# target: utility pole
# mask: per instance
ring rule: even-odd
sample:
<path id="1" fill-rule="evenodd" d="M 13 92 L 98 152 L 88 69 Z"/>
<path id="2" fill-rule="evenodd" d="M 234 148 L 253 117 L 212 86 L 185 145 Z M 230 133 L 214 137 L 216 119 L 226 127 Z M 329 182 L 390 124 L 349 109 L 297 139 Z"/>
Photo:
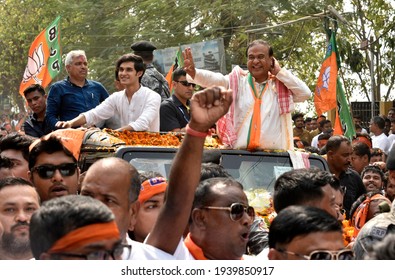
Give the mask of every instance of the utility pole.
<path id="1" fill-rule="evenodd" d="M 374 51 L 373 36 L 371 36 L 370 39 L 370 51 L 371 55 L 370 64 L 371 85 L 371 110 L 372 120 L 375 115 L 374 113 L 376 96 L 375 95 L 375 88 L 374 69 Z"/>

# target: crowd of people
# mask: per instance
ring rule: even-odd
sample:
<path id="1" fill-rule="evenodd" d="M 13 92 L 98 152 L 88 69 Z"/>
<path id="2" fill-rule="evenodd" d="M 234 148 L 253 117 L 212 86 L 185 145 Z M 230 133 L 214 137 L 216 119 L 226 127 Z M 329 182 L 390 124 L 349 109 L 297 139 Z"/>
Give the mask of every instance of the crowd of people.
<path id="1" fill-rule="evenodd" d="M 323 116 L 306 119 L 302 113 L 293 113 L 294 102 L 303 102 L 312 95 L 305 83 L 279 64 L 269 43 L 257 39 L 247 46 L 247 71 L 237 66 L 227 75 L 195 68 L 192 50 L 184 50 L 184 67 L 173 72 L 171 94 L 167 83 L 152 66 L 154 46 L 148 42 L 136 42 L 131 47 L 134 53 L 124 54 L 115 63 L 117 92 L 110 95 L 101 83 L 87 79 L 88 63 L 84 50 L 73 50 L 66 55 L 65 64 L 68 75 L 64 80 L 51 84 L 48 95 L 40 85 L 32 85 L 23 92 L 32 114 L 20 119 L 15 126 L 17 132 L 6 133 L 0 140 L 0 259 L 58 259 L 211 260 L 246 260 L 256 258 L 273 260 L 294 259 L 322 260 L 391 259 L 394 252 L 383 247 L 394 242 L 392 231 L 395 214 L 393 204 L 395 193 L 395 149 L 391 149 L 395 131 L 387 130 L 385 119 L 380 116 L 372 118 L 368 129 L 361 127 L 360 118 L 354 114 L 355 127 L 361 131 L 351 140 L 341 135 L 333 135 L 332 123 Z M 225 147 L 250 150 L 271 149 L 293 150 L 297 148 L 322 155 L 328 163 L 329 171 L 303 168 L 285 172 L 277 178 L 272 195 L 274 214 L 269 227 L 250 205 L 242 184 L 226 172 L 219 163 L 203 163 L 205 137 L 213 131 L 217 132 Z M 129 162 L 113 156 L 97 160 L 82 174 L 78 165 L 80 146 L 75 145 L 85 132 L 81 127 L 103 127 L 124 131 L 172 131 L 186 133 L 174 159 L 168 179 L 156 172 L 140 172 Z"/>

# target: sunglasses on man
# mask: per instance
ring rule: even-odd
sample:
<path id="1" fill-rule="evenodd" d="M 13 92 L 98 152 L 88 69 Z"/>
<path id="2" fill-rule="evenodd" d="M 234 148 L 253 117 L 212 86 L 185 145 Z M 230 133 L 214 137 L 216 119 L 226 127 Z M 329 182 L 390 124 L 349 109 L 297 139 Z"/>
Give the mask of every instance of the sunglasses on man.
<path id="1" fill-rule="evenodd" d="M 337 251 L 321 250 L 316 250 L 312 252 L 308 255 L 301 254 L 281 249 L 275 249 L 281 253 L 293 255 L 304 259 L 307 260 L 353 260 L 354 256 L 353 251 L 349 249 L 345 249 Z"/>
<path id="2" fill-rule="evenodd" d="M 31 172 L 37 172 L 40 178 L 45 179 L 52 179 L 55 174 L 56 170 L 59 170 L 60 174 L 65 177 L 71 176 L 74 175 L 77 169 L 77 164 L 75 163 L 66 163 L 58 165 L 46 164 L 37 166 L 31 169 Z"/>
<path id="3" fill-rule="evenodd" d="M 233 221 L 237 221 L 241 219 L 245 213 L 253 220 L 255 216 L 255 211 L 253 207 L 244 205 L 245 204 L 239 203 L 234 203 L 229 207 L 209 206 L 202 207 L 203 209 L 216 210 L 222 210 L 229 211 L 230 213 L 230 219 Z"/>
<path id="4" fill-rule="evenodd" d="M 174 81 L 180 83 L 184 86 L 187 87 L 188 87 L 192 86 L 193 88 L 197 85 L 193 83 L 189 83 L 188 81 Z"/>

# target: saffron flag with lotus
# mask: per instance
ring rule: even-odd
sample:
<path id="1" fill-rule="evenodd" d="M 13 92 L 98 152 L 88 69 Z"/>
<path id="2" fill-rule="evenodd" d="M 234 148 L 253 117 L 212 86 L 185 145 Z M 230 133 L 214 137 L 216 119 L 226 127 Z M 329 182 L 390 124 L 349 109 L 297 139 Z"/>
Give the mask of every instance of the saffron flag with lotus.
<path id="1" fill-rule="evenodd" d="M 322 65 L 315 92 L 314 100 L 316 111 L 318 116 L 328 111 L 336 108 L 336 112 L 334 126 L 334 135 L 344 135 L 351 140 L 356 134 L 349 107 L 338 73 L 340 66 L 340 58 L 337 50 L 336 37 L 336 33 L 332 31 L 330 40 L 324 61 Z"/>
<path id="2" fill-rule="evenodd" d="M 337 74 L 338 70 L 337 51 L 336 41 L 335 36 L 335 32 L 332 33 L 330 40 L 326 53 L 323 64 L 322 64 L 315 91 L 314 98 L 314 102 L 318 117 L 319 116 L 328 111 L 332 109 L 336 108 L 336 94 Z"/>
<path id="3" fill-rule="evenodd" d="M 22 96 L 24 90 L 32 84 L 40 84 L 45 88 L 51 81 L 61 70 L 61 58 L 60 35 L 59 22 L 61 17 L 59 15 L 55 20 L 36 37 L 29 50 L 27 65 L 24 72 L 22 81 L 20 85 L 19 92 Z"/>

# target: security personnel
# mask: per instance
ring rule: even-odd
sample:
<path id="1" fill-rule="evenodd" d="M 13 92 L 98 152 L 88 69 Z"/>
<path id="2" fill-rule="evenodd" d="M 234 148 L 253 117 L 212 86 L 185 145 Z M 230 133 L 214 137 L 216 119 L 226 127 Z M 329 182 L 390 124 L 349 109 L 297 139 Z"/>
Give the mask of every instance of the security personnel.
<path id="1" fill-rule="evenodd" d="M 160 94 L 162 101 L 170 97 L 170 92 L 168 83 L 163 75 L 154 67 L 152 63 L 154 58 L 153 51 L 157 48 L 153 44 L 147 41 L 139 41 L 131 45 L 131 48 L 134 52 L 134 54 L 141 56 L 143 60 L 146 65 L 146 70 L 142 78 L 141 83 L 143 86 L 147 87 Z"/>

